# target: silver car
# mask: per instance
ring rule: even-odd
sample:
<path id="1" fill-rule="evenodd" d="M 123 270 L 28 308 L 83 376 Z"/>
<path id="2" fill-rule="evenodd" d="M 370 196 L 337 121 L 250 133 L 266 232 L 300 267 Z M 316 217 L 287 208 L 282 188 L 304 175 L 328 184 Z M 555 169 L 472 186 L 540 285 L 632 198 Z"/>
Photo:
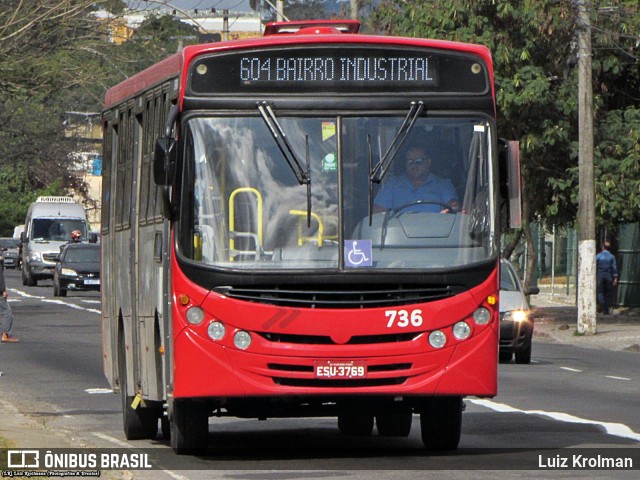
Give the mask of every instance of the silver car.
<path id="1" fill-rule="evenodd" d="M 20 243 L 19 239 L 11 238 L 0 238 L 0 249 L 1 247 L 0 257 L 4 260 L 2 260 L 5 268 L 14 268 L 14 269 L 19 267 L 19 251 Z"/>
<path id="2" fill-rule="evenodd" d="M 539 293 L 539 287 L 531 287 L 524 289 L 512 264 L 506 260 L 502 260 L 500 270 L 500 297 L 499 301 L 500 313 L 500 333 L 499 358 L 501 362 L 509 362 L 515 353 L 515 363 L 524 364 L 530 363 L 532 350 L 532 339 L 534 328 L 534 317 L 527 301 L 527 296 Z"/>

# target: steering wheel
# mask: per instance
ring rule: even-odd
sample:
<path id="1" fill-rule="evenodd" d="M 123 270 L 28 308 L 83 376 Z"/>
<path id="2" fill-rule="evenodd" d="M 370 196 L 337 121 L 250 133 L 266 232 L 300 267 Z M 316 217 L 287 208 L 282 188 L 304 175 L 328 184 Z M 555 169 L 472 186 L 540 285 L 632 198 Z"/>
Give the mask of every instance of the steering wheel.
<path id="1" fill-rule="evenodd" d="M 444 213 L 454 214 L 459 212 L 450 205 L 439 201 L 429 200 L 417 200 L 388 210 L 394 216 L 399 215 L 402 210 L 408 207 L 415 205 L 428 205 L 426 204 L 436 205 L 442 207 L 442 210 L 447 210 Z M 411 213 L 409 212 L 403 212 L 406 213 Z"/>

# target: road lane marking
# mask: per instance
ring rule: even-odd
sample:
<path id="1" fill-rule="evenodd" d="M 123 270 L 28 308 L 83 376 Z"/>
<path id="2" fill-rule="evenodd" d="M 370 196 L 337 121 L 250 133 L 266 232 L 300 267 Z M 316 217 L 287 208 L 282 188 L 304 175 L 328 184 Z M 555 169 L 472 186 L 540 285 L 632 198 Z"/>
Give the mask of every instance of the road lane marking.
<path id="1" fill-rule="evenodd" d="M 104 388 L 87 388 L 89 389 L 85 389 L 85 392 L 89 394 L 112 394 L 113 390 L 112 389 Z"/>
<path id="2" fill-rule="evenodd" d="M 50 303 L 62 305 L 67 306 L 74 309 L 86 311 L 99 314 L 101 313 L 101 311 L 96 309 L 88 308 L 78 305 L 72 303 L 68 303 L 64 301 L 60 300 L 46 299 L 42 299 L 42 302 L 46 303 Z"/>
<path id="3" fill-rule="evenodd" d="M 607 434 L 615 436 L 634 440 L 640 442 L 640 433 L 636 433 L 624 424 L 618 423 L 603 422 L 581 418 L 573 415 L 560 412 L 550 412 L 542 410 L 523 410 L 512 407 L 506 404 L 494 402 L 489 400 L 479 399 L 466 399 L 470 402 L 490 409 L 502 413 L 524 413 L 524 414 L 545 416 L 561 422 L 594 425 L 604 428 Z"/>
<path id="4" fill-rule="evenodd" d="M 568 371 L 581 373 L 583 371 L 581 370 L 568 367 L 558 367 L 561 369 Z"/>
<path id="5" fill-rule="evenodd" d="M 93 435 L 106 441 L 127 449 L 135 449 L 134 446 L 126 442 L 124 442 L 116 438 L 103 434 L 99 432 L 92 432 Z M 163 469 L 162 472 L 173 478 L 177 480 L 188 480 L 188 477 L 183 476 L 177 473 L 167 469 Z M 162 466 L 159 467 L 162 468 Z"/>
<path id="6" fill-rule="evenodd" d="M 101 310 L 90 308 L 88 308 L 61 300 L 48 299 L 43 296 L 32 295 L 20 290 L 16 289 L 8 289 L 11 291 L 25 298 L 40 300 L 45 303 L 52 303 L 66 306 L 74 309 L 81 310 L 93 313 L 101 314 Z"/>
<path id="7" fill-rule="evenodd" d="M 124 442 L 118 439 L 105 434 L 103 434 L 99 432 L 92 432 L 94 436 L 95 436 L 102 439 L 107 441 L 124 448 L 131 449 L 136 448 L 132 445 L 126 442 Z"/>
<path id="8" fill-rule="evenodd" d="M 630 381 L 631 381 L 631 378 L 615 376 L 605 375 L 606 378 L 617 380 Z"/>

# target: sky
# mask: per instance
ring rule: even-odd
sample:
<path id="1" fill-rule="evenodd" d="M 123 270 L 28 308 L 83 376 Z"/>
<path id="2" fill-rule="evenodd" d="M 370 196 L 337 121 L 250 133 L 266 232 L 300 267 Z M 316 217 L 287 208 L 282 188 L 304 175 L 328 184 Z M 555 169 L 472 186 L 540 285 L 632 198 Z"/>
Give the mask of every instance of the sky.
<path id="1" fill-rule="evenodd" d="M 157 8 L 161 7 L 166 8 L 175 8 L 183 10 L 192 10 L 196 9 L 209 10 L 212 8 L 219 10 L 226 9 L 236 12 L 250 12 L 249 0 L 161 0 L 157 1 L 149 0 L 125 0 L 130 8 L 139 9 Z"/>

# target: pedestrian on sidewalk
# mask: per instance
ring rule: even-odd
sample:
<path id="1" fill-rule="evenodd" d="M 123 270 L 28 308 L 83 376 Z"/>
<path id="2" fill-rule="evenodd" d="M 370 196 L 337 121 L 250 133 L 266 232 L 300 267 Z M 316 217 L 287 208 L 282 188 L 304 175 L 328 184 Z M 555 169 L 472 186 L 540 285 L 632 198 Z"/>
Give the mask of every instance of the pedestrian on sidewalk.
<path id="1" fill-rule="evenodd" d="M 4 274 L 4 266 L 0 264 L 0 333 L 1 331 L 0 340 L 3 343 L 11 343 L 18 342 L 18 339 L 12 336 L 13 316 L 12 311 L 7 301 L 8 293 L 6 289 L 6 286 Z"/>
<path id="2" fill-rule="evenodd" d="M 596 255 L 597 279 L 597 301 L 603 313 L 607 314 L 611 314 L 611 300 L 613 289 L 617 284 L 618 280 L 618 276 L 615 256 L 610 251 L 610 243 L 606 240 L 602 245 L 601 252 Z"/>

